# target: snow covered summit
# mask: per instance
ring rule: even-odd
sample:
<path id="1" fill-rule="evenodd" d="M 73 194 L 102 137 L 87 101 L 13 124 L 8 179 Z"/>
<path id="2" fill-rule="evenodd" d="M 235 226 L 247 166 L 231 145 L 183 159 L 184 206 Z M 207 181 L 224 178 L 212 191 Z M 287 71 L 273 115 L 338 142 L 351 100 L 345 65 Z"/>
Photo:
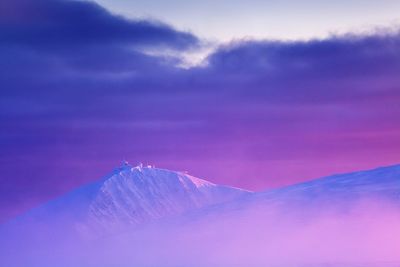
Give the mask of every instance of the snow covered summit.
<path id="1" fill-rule="evenodd" d="M 134 167 L 126 165 L 112 172 L 109 177 L 102 181 L 97 193 L 91 201 L 88 211 L 88 215 L 90 219 L 104 225 L 111 224 L 139 224 L 148 221 L 182 213 L 188 211 L 210 205 L 225 202 L 249 192 L 243 190 L 225 186 L 217 185 L 209 182 L 189 175 L 185 173 L 150 167 L 144 167 L 140 166 Z"/>
<path id="2" fill-rule="evenodd" d="M 44 221 L 48 220 L 71 224 L 85 230 L 92 228 L 109 230 L 115 228 L 137 225 L 166 217 L 175 216 L 196 209 L 229 201 L 241 196 L 251 193 L 241 189 L 219 185 L 191 176 L 186 173 L 140 165 L 135 167 L 126 163 L 103 178 L 95 182 L 77 189 L 59 198 L 49 202 L 30 212 L 26 215 L 38 221 Z"/>

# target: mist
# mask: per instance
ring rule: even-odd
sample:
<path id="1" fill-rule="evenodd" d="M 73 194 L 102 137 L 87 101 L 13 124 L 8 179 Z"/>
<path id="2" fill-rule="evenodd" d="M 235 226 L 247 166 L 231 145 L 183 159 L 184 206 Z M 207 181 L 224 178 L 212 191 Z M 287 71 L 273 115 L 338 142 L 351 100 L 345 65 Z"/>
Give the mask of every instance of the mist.
<path id="1" fill-rule="evenodd" d="M 394 201 L 370 199 L 359 201 L 343 209 L 324 205 L 304 206 L 302 210 L 297 205 L 290 208 L 271 205 L 258 206 L 240 210 L 220 212 L 200 211 L 196 214 L 182 216 L 159 221 L 148 225 L 125 230 L 121 232 L 99 236 L 78 234 L 70 228 L 29 222 L 25 227 L 34 233 L 28 237 L 26 231 L 16 230 L 7 234 L 9 238 L 2 238 L 2 262 L 7 266 L 22 266 L 95 267 L 108 266 L 128 267 L 153 266 L 162 267 L 183 266 L 187 267 L 218 266 L 258 267 L 263 266 L 289 267 L 294 266 L 380 266 L 400 266 L 400 211 Z"/>

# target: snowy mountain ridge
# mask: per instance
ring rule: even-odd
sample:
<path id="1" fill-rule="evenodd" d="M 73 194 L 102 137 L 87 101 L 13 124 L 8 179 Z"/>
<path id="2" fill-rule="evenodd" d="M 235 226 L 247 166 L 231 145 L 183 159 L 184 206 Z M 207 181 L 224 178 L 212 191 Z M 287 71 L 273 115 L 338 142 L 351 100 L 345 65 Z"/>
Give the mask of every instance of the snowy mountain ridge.
<path id="1" fill-rule="evenodd" d="M 141 165 L 134 167 L 128 164 L 122 166 L 113 170 L 110 174 L 95 182 L 81 187 L 69 193 L 32 210 L 20 217 L 19 222 L 28 219 L 32 221 L 41 221 L 72 225 L 80 231 L 89 231 L 94 230 L 102 232 L 117 228 L 123 228 L 129 226 L 139 225 L 167 217 L 180 215 L 186 212 L 207 206 L 219 204 L 230 201 L 241 196 L 252 194 L 248 191 L 232 187 L 219 185 L 195 177 L 183 172 L 178 172 Z"/>
<path id="2" fill-rule="evenodd" d="M 310 209 L 324 205 L 343 207 L 349 206 L 360 198 L 377 196 L 394 200 L 400 199 L 400 165 L 385 167 L 364 171 L 334 175 L 313 180 L 281 188 L 257 192 L 251 192 L 237 188 L 218 185 L 195 177 L 183 172 L 178 172 L 141 165 L 134 167 L 128 164 L 124 164 L 113 170 L 110 174 L 95 182 L 79 188 L 69 193 L 32 210 L 20 217 L 19 221 L 31 220 L 72 225 L 81 232 L 93 230 L 100 232 L 134 226 L 142 225 L 165 218 L 174 217 L 185 219 L 185 214 L 197 214 L 201 217 L 206 214 L 213 214 L 218 216 L 232 212 L 249 210 L 255 207 L 300 207 L 299 212 L 306 206 Z"/>
<path id="3" fill-rule="evenodd" d="M 0 249 L 8 258 L 9 266 L 160 266 L 298 266 L 374 266 L 375 262 L 384 260 L 395 264 L 380 263 L 375 266 L 396 266 L 398 251 L 390 252 L 384 259 L 378 252 L 379 247 L 397 248 L 400 241 L 392 238 L 399 224 L 400 190 L 400 165 L 325 177 L 281 188 L 256 193 L 212 183 L 184 173 L 140 165 L 135 167 L 125 164 L 96 182 L 86 185 L 30 211 L 6 226 L 0 227 Z M 366 254 L 373 254 L 367 264 L 353 265 L 346 248 L 349 244 L 351 248 L 362 247 Z M 299 250 L 308 255 L 315 265 L 308 264 L 307 259 L 295 252 Z M 313 251 L 316 246 L 328 255 L 322 258 Z M 332 259 L 341 260 L 350 264 L 331 264 Z M 207 260 L 211 258 L 224 264 L 214 265 Z M 357 208 L 358 200 L 366 200 L 361 208 Z M 242 247 L 250 248 L 251 254 L 243 253 Z M 354 255 L 355 263 L 366 258 Z M 296 264 L 284 263 L 292 257 Z M 336 252 L 345 247 L 340 258 Z M 66 260 L 72 260 L 69 264 L 59 265 Z M 96 263 L 91 265 L 86 262 L 87 258 Z"/>
<path id="4" fill-rule="evenodd" d="M 384 202 L 400 207 L 400 165 L 392 165 L 369 170 L 357 171 L 349 173 L 344 173 L 327 176 L 300 183 L 275 189 L 270 189 L 248 195 L 242 198 L 237 199 L 218 205 L 207 207 L 197 210 L 190 214 L 192 219 L 209 220 L 212 218 L 217 219 L 223 214 L 226 216 L 236 216 L 241 213 L 245 214 L 249 212 L 261 212 L 280 211 L 287 215 L 295 215 L 313 214 L 331 210 L 342 211 L 346 212 L 363 202 L 374 203 Z"/>

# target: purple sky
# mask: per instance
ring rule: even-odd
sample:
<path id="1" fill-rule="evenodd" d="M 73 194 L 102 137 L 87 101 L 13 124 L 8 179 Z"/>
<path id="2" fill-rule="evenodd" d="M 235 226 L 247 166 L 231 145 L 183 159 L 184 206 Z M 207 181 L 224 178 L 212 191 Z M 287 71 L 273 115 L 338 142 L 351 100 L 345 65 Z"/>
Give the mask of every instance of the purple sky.
<path id="1" fill-rule="evenodd" d="M 349 34 L 305 41 L 242 40 L 221 45 L 210 54 L 204 64 L 188 68 L 178 67 L 182 62 L 181 54 L 201 50 L 208 43 L 193 33 L 181 31 L 160 22 L 141 20 L 130 20 L 112 14 L 94 3 L 57 0 L 5 0 L 0 3 L 0 185 L 0 220 L 13 216 L 28 208 L 104 175 L 125 159 L 133 163 L 142 162 L 176 170 L 185 170 L 194 175 L 214 182 L 258 190 L 290 184 L 324 175 L 391 164 L 400 163 L 400 34 L 396 28 L 375 30 L 361 34 Z"/>

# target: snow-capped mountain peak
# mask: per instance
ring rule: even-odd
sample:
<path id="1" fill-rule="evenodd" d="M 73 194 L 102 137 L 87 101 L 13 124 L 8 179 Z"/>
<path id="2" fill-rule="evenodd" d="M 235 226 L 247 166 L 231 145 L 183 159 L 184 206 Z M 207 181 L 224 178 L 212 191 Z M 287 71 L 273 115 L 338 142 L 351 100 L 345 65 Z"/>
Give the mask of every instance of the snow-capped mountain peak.
<path id="1" fill-rule="evenodd" d="M 229 201 L 241 196 L 251 194 L 250 192 L 241 189 L 219 185 L 197 178 L 186 173 L 173 171 L 140 164 L 134 167 L 125 162 L 119 167 L 113 170 L 110 174 L 95 182 L 77 189 L 61 197 L 47 203 L 29 212 L 27 216 L 39 221 L 54 220 L 64 223 L 66 220 L 82 230 L 93 229 L 100 230 L 139 225 L 143 223 L 177 215 L 200 208 Z"/>
<path id="2" fill-rule="evenodd" d="M 198 208 L 227 201 L 247 192 L 246 191 L 224 186 L 217 185 L 181 172 L 177 172 L 151 167 L 145 167 L 141 166 L 133 167 L 126 165 L 113 172 L 111 176 L 104 180 L 95 197 L 90 203 L 88 214 L 89 218 L 101 224 L 112 224 L 116 223 L 131 224 L 139 224 L 147 221 L 181 213 Z"/>

